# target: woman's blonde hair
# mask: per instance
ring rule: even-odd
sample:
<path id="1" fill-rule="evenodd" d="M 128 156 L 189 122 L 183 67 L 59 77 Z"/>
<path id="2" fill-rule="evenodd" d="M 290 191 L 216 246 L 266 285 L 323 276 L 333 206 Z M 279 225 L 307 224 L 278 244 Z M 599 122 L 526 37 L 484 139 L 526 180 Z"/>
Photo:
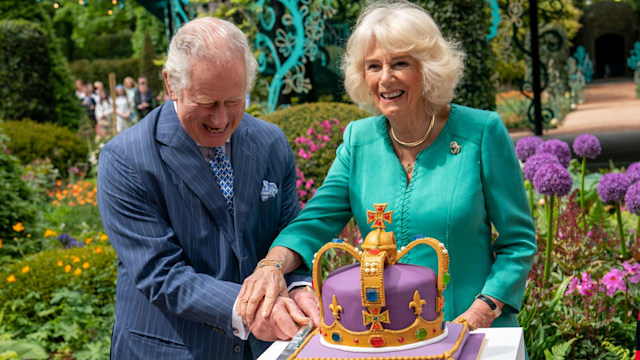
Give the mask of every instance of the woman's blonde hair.
<path id="1" fill-rule="evenodd" d="M 364 60 L 371 45 L 375 40 L 387 50 L 393 53 L 405 52 L 418 61 L 422 77 L 422 94 L 428 114 L 434 114 L 453 99 L 456 86 L 462 77 L 464 66 L 464 52 L 460 50 L 458 43 L 444 38 L 436 23 L 424 9 L 407 1 L 378 1 L 366 7 L 359 16 L 348 42 L 342 64 L 345 88 L 352 101 L 372 113 L 379 114 L 364 77 Z"/>

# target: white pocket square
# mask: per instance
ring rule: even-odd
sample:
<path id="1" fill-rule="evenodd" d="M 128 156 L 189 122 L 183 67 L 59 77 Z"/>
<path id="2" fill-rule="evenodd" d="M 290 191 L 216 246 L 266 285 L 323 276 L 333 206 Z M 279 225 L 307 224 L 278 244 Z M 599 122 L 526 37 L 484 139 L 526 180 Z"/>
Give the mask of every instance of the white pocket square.
<path id="1" fill-rule="evenodd" d="M 266 201 L 276 196 L 278 192 L 278 188 L 276 184 L 271 182 L 266 181 L 268 180 L 263 180 L 263 184 L 261 192 L 261 201 Z"/>

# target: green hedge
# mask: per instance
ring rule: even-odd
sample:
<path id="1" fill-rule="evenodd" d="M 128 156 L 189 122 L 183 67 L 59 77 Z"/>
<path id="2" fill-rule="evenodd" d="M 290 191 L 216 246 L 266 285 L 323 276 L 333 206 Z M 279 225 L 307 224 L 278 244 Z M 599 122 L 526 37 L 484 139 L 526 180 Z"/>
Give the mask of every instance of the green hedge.
<path id="1" fill-rule="evenodd" d="M 83 59 L 77 60 L 69 64 L 70 69 L 75 78 L 80 78 L 86 83 L 92 83 L 97 80 L 102 81 L 108 89 L 108 74 L 112 72 L 116 73 L 116 79 L 117 83 L 122 83 L 125 77 L 130 76 L 136 79 L 139 72 L 139 58 L 128 58 L 126 59 L 103 59 L 91 60 Z"/>
<path id="2" fill-rule="evenodd" d="M 43 9 L 52 5 L 48 2 L 26 1 L 22 2 L 0 1 L 0 13 L 3 20 L 26 20 L 38 25 L 47 35 L 46 47 L 49 53 L 49 60 L 40 58 L 40 61 L 49 61 L 51 65 L 51 76 L 41 80 L 51 85 L 51 93 L 53 97 L 51 104 L 56 111 L 49 116 L 31 116 L 36 122 L 53 122 L 72 129 L 76 129 L 83 110 L 75 95 L 74 84 L 65 59 L 54 33 L 51 20 Z M 0 74 L 0 82 L 7 80 L 13 86 L 19 86 L 15 68 L 8 78 Z M 4 120 L 16 120 L 24 117 L 17 114 L 11 117 L 5 117 Z M 0 91 L 6 88 L 13 89 L 1 83 Z M 8 50 L 0 46 L 0 58 L 2 53 Z M 5 65 L 0 65 L 0 69 L 6 69 Z M 20 63 L 21 67 L 29 64 Z M 32 88 L 33 91 L 38 92 L 37 88 Z M 3 103 L 5 99 L 3 92 L 2 94 Z"/>
<path id="3" fill-rule="evenodd" d="M 43 159 L 47 158 L 51 159 L 52 163 L 62 174 L 66 174 L 69 167 L 87 160 L 88 146 L 86 142 L 68 129 L 52 124 L 39 124 L 27 119 L 20 121 L 5 121 L 0 126 L 4 132 L 10 139 L 7 143 L 7 147 L 14 156 L 18 157 L 23 164 L 27 164 L 36 159 Z"/>
<path id="4" fill-rule="evenodd" d="M 56 117 L 54 91 L 53 85 L 50 81 L 52 74 L 52 62 L 49 50 L 47 46 L 48 40 L 47 34 L 39 25 L 22 20 L 6 20 L 0 22 L 0 100 L 0 119 L 19 119 L 27 117 L 41 121 L 53 121 Z"/>

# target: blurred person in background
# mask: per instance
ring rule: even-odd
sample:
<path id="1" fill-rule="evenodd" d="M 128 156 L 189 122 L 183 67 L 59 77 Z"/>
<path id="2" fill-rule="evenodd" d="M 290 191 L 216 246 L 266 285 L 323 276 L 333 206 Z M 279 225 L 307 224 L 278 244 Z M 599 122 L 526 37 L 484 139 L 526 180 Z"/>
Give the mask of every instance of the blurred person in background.
<path id="1" fill-rule="evenodd" d="M 112 133 L 112 121 L 113 107 L 107 91 L 103 88 L 98 92 L 100 100 L 96 103 L 95 112 L 96 122 L 96 136 L 110 136 Z"/>
<path id="2" fill-rule="evenodd" d="M 157 105 L 153 91 L 148 87 L 148 81 L 146 77 L 142 76 L 138 78 L 138 87 L 135 93 L 135 98 L 134 100 L 138 114 L 141 119 L 145 117 L 150 111 L 154 109 Z"/>
<path id="3" fill-rule="evenodd" d="M 117 120 L 116 123 L 116 128 L 117 134 L 127 129 L 130 124 L 131 106 L 124 88 L 123 85 L 116 85 L 116 100 L 115 98 Z"/>
<path id="4" fill-rule="evenodd" d="M 134 80 L 131 76 L 124 77 L 123 83 L 124 89 L 127 95 L 128 101 L 131 106 L 131 110 L 130 119 L 131 123 L 135 124 L 139 119 L 135 104 L 135 94 L 137 89 L 137 85 Z"/>

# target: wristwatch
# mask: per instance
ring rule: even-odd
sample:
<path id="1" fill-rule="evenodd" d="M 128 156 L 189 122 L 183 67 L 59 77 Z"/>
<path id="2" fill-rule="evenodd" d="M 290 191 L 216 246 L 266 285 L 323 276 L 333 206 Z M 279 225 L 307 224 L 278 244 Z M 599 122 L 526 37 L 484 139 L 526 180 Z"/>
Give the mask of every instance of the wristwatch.
<path id="1" fill-rule="evenodd" d="M 475 298 L 484 301 L 490 308 L 493 313 L 494 317 L 494 318 L 498 318 L 502 313 L 501 309 L 497 307 L 497 305 L 488 297 L 482 294 L 478 294 Z"/>

